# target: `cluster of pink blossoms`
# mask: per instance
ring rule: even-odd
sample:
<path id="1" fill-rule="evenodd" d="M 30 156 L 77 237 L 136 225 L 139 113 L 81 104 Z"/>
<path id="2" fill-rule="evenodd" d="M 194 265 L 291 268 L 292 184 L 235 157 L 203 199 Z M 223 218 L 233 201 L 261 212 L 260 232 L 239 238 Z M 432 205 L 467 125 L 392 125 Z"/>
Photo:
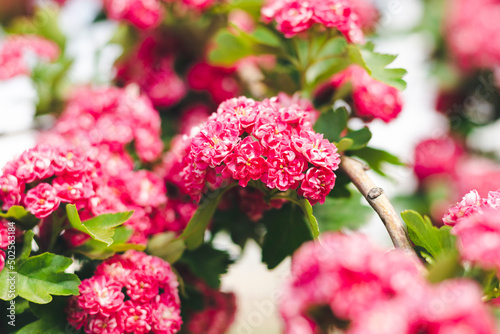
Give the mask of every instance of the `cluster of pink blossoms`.
<path id="1" fill-rule="evenodd" d="M 46 218 L 59 207 L 60 203 L 68 203 L 75 204 L 80 208 L 92 209 L 92 203 L 98 195 L 97 190 L 98 186 L 96 161 L 90 157 L 74 149 L 62 147 L 51 147 L 41 145 L 26 151 L 17 158 L 11 161 L 3 168 L 0 180 L 0 201 L 4 211 L 15 205 L 24 205 L 26 209 L 38 218 Z"/>
<path id="2" fill-rule="evenodd" d="M 380 119 L 385 122 L 388 123 L 397 117 L 402 110 L 402 95 L 400 91 L 394 87 L 388 85 L 372 78 L 364 69 L 357 65 L 352 65 L 332 78 L 330 83 L 336 90 L 346 84 L 350 84 L 352 87 L 351 95 L 356 115 L 365 120 L 370 121 L 374 119 Z"/>
<path id="3" fill-rule="evenodd" d="M 174 70 L 174 55 L 179 47 L 171 36 L 167 36 L 163 33 L 154 33 L 144 38 L 138 46 L 136 51 L 122 63 L 118 64 L 117 74 L 117 78 L 120 82 L 125 84 L 134 83 L 138 84 L 141 88 L 149 97 L 156 107 L 169 107 L 179 102 L 186 94 L 187 89 L 186 85 Z"/>
<path id="4" fill-rule="evenodd" d="M 235 294 L 231 292 L 225 293 L 219 290 L 213 289 L 208 286 L 202 280 L 197 280 L 194 282 L 194 286 L 203 296 L 203 300 L 204 306 L 203 310 L 186 315 L 188 319 L 185 328 L 189 334 L 223 334 L 227 332 L 235 319 L 236 311 L 236 298 Z"/>
<path id="5" fill-rule="evenodd" d="M 463 280 L 449 281 L 436 285 L 430 285 L 420 276 L 414 259 L 396 251 L 386 253 L 372 245 L 364 236 L 347 236 L 337 233 L 322 234 L 321 243 L 309 243 L 302 246 L 292 260 L 292 277 L 286 286 L 284 296 L 281 302 L 281 313 L 284 319 L 287 334 L 312 334 L 327 326 L 334 326 L 350 334 L 408 334 L 427 333 L 431 334 L 460 333 L 491 334 L 496 333 L 494 320 L 481 300 L 481 291 L 475 283 Z M 324 323 L 325 319 L 332 323 Z"/>
<path id="6" fill-rule="evenodd" d="M 199 200 L 207 185 L 217 188 L 227 181 L 234 180 L 245 188 L 251 180 L 260 180 L 270 189 L 286 190 L 297 189 L 299 195 L 303 196 L 313 202 L 324 202 L 326 196 L 332 189 L 335 183 L 335 171 L 338 167 L 340 160 L 336 147 L 320 134 L 314 132 L 312 125 L 317 115 L 313 108 L 302 100 L 281 95 L 277 97 L 258 102 L 245 97 L 233 98 L 222 103 L 216 113 L 212 114 L 206 122 L 199 127 L 193 129 L 190 136 L 186 136 L 170 155 L 169 163 L 165 173 L 170 176 L 172 182 L 195 201 Z"/>
<path id="7" fill-rule="evenodd" d="M 336 28 L 345 36 L 348 41 L 356 43 L 364 43 L 364 37 L 358 17 L 352 9 L 351 1 L 347 0 L 312 0 L 308 1 L 288 0 L 269 0 L 261 11 L 261 19 L 266 23 L 276 22 L 276 29 L 289 38 L 297 34 L 310 29 L 314 24 L 319 24 L 327 28 Z"/>
<path id="8" fill-rule="evenodd" d="M 466 260 L 486 268 L 500 270 L 500 191 L 490 191 L 487 198 L 482 198 L 475 189 L 465 195 L 461 201 L 451 208 L 443 218 L 443 222 L 447 225 L 453 226 L 452 233 L 456 235 L 458 239 L 458 247 L 462 256 Z"/>
<path id="9" fill-rule="evenodd" d="M 14 35 L 5 39 L 0 46 L 0 80 L 6 80 L 19 75 L 30 75 L 29 59 L 34 57 L 44 60 L 51 61 L 55 61 L 59 56 L 60 51 L 58 46 L 53 42 L 38 36 L 32 35 Z"/>
<path id="10" fill-rule="evenodd" d="M 214 5 L 217 0 L 184 0 L 177 2 L 173 0 L 102 0 L 104 7 L 109 18 L 119 21 L 125 21 L 130 23 L 140 29 L 149 29 L 157 27 L 162 21 L 165 16 L 165 11 L 163 7 L 163 3 L 170 3 L 181 6 L 184 11 L 188 10 L 200 12 Z"/>
<path id="11" fill-rule="evenodd" d="M 500 3 L 496 0 L 456 0 L 449 2 L 449 10 L 446 16 L 445 33 L 448 45 L 452 53 L 456 58 L 459 65 L 466 70 L 476 68 L 488 68 L 492 69 L 496 67 L 500 64 L 500 44 L 492 41 L 498 41 L 500 38 L 500 22 L 497 17 L 500 17 Z"/>
<path id="12" fill-rule="evenodd" d="M 80 294 L 70 298 L 66 311 L 68 315 L 68 322 L 77 329 L 83 328 L 86 333 L 115 334 L 133 333 L 138 334 L 152 333 L 161 334 L 174 334 L 178 332 L 182 323 L 180 312 L 180 302 L 178 294 L 178 281 L 169 264 L 159 258 L 129 249 L 124 255 L 116 255 L 100 264 L 97 268 L 94 276 L 88 279 L 83 280 L 79 288 Z"/>

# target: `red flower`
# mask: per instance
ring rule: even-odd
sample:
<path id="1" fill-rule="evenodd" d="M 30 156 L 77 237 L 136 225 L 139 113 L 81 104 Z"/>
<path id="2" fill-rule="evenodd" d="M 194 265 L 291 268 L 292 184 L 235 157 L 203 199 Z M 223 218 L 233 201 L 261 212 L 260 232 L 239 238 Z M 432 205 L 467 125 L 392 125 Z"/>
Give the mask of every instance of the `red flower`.
<path id="1" fill-rule="evenodd" d="M 54 188 L 50 185 L 46 183 L 42 183 L 31 189 L 28 191 L 24 201 L 28 211 L 30 212 L 38 218 L 44 218 L 48 216 L 58 208 L 60 203 L 60 199 L 58 197 Z"/>

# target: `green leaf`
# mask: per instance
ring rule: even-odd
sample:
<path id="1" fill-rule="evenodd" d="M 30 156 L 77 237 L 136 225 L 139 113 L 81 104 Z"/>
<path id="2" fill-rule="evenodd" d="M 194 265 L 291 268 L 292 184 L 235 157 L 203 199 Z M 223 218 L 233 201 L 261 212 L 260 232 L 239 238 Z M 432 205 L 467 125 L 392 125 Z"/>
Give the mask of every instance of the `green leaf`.
<path id="1" fill-rule="evenodd" d="M 406 87 L 406 83 L 402 78 L 407 74 L 406 70 L 399 68 L 386 68 L 390 64 L 396 59 L 397 55 L 382 54 L 375 52 L 373 43 L 368 43 L 363 46 L 351 44 L 348 45 L 348 52 L 350 59 L 352 62 L 361 66 L 375 79 L 394 87 L 400 90 L 404 90 Z"/>
<path id="2" fill-rule="evenodd" d="M 313 240 L 313 236 L 307 222 L 306 222 L 299 206 L 292 203 L 288 203 L 278 210 L 275 209 L 265 212 L 262 222 L 267 226 L 267 232 L 264 238 L 262 249 L 262 261 L 267 264 L 268 268 L 272 269 L 278 266 L 285 258 L 289 256 L 305 242 Z"/>
<path id="3" fill-rule="evenodd" d="M 66 207 L 66 211 L 71 225 L 76 229 L 89 235 L 95 240 L 103 242 L 110 246 L 113 242 L 113 236 L 115 232 L 115 228 L 128 220 L 133 215 L 133 211 L 122 212 L 118 213 L 100 215 L 87 220 L 82 223 L 80 219 L 75 205 L 69 203 Z"/>
<path id="4" fill-rule="evenodd" d="M 423 249 L 435 259 L 446 251 L 455 248 L 455 237 L 450 233 L 451 227 L 447 226 L 444 226 L 440 228 L 435 227 L 427 216 L 422 217 L 419 213 L 411 210 L 408 210 L 401 213 L 401 215 L 407 226 L 410 238 L 414 245 Z"/>
<path id="5" fill-rule="evenodd" d="M 304 216 L 308 224 L 313 237 L 315 239 L 319 237 L 320 232 L 317 219 L 316 218 L 313 213 L 313 209 L 310 203 L 307 199 L 303 198 L 298 201 L 298 202 L 304 214 Z"/>
<path id="6" fill-rule="evenodd" d="M 18 261 L 22 261 L 28 259 L 29 255 L 31 254 L 32 248 L 32 243 L 35 233 L 31 230 L 25 232 L 23 244 L 23 248 L 20 255 L 19 256 Z"/>
<path id="7" fill-rule="evenodd" d="M 29 212 L 25 210 L 25 208 L 21 206 L 13 206 L 5 213 L 0 212 L 0 216 L 6 220 L 15 222 L 21 226 L 24 230 L 30 229 L 37 225 L 40 220 Z"/>
<path id="8" fill-rule="evenodd" d="M 346 136 L 341 139 L 343 139 L 347 138 L 352 140 L 352 143 L 348 150 L 358 150 L 364 148 L 368 143 L 372 137 L 372 134 L 368 127 L 364 127 L 364 128 L 354 131 L 350 131 Z"/>
<path id="9" fill-rule="evenodd" d="M 460 277 L 462 277 L 464 272 L 464 268 L 462 267 L 459 254 L 456 249 L 450 249 L 445 252 L 440 254 L 432 264 L 429 269 L 427 275 L 427 279 L 433 283 L 437 283 L 449 279 Z"/>
<path id="10" fill-rule="evenodd" d="M 175 232 L 167 232 L 154 235 L 149 242 L 147 248 L 148 253 L 152 255 L 157 256 L 172 264 L 179 260 L 184 252 L 186 247 L 183 240 L 177 239 Z"/>
<path id="11" fill-rule="evenodd" d="M 1 282 L 5 282 L 11 278 L 15 279 L 16 285 L 15 293 L 9 293 L 8 284 L 0 284 L 0 299 L 6 300 L 10 300 L 14 298 L 18 295 L 32 302 L 43 304 L 49 303 L 52 299 L 52 295 L 77 295 L 80 282 L 79 278 L 74 274 L 64 273 L 64 270 L 74 262 L 69 258 L 49 253 L 44 253 L 40 255 L 32 257 L 22 262 L 18 267 L 16 272 L 4 270 L 0 273 L 0 278 Z"/>
<path id="12" fill-rule="evenodd" d="M 186 250 L 177 263 L 187 265 L 192 272 L 198 277 L 202 279 L 211 287 L 216 289 L 220 287 L 221 275 L 227 273 L 228 267 L 233 261 L 230 258 L 229 254 L 225 251 L 216 249 L 210 244 L 205 244 L 194 250 Z"/>
<path id="13" fill-rule="evenodd" d="M 205 230 L 210 222 L 219 203 L 223 195 L 228 188 L 224 189 L 220 189 L 208 194 L 203 198 L 199 207 L 189 222 L 184 231 L 179 238 L 183 239 L 188 249 L 192 250 L 198 247 L 203 243 Z"/>
<path id="14" fill-rule="evenodd" d="M 322 133 L 326 139 L 327 139 L 331 142 L 336 142 L 340 140 L 341 133 L 347 127 L 348 113 L 345 107 L 341 107 L 335 110 L 331 109 L 328 110 L 320 116 L 315 125 L 314 128 L 317 133 Z"/>
<path id="15" fill-rule="evenodd" d="M 351 189 L 349 189 L 351 196 L 348 198 L 335 198 L 327 197 L 324 204 L 318 204 L 314 206 L 314 214 L 318 220 L 321 231 L 337 231 L 345 228 L 353 230 L 357 229 L 367 223 L 373 212 L 368 206 L 364 205 L 365 201 L 359 192 Z"/>
<path id="16" fill-rule="evenodd" d="M 252 54 L 253 52 L 251 44 L 245 39 L 232 33 L 226 29 L 222 29 L 215 35 L 214 39 L 216 46 L 209 54 L 209 61 L 218 65 L 227 65 L 225 66 L 233 65 L 237 61 Z"/>
<path id="17" fill-rule="evenodd" d="M 127 243 L 133 231 L 125 227 L 122 226 L 115 229 L 115 233 L 113 236 L 113 242 L 109 247 L 106 243 L 91 239 L 86 242 L 82 245 L 74 249 L 75 252 L 80 253 L 86 256 L 90 259 L 97 260 L 103 260 L 108 258 L 112 256 L 118 252 L 123 252 L 127 250 L 132 249 L 143 251 L 146 247 L 143 245 L 135 244 L 131 243 Z"/>
<path id="18" fill-rule="evenodd" d="M 350 149 L 354 143 L 354 142 L 351 138 L 347 138 L 343 137 L 339 142 L 335 143 L 334 143 L 337 148 L 338 153 L 341 153 L 345 151 Z"/>
<path id="19" fill-rule="evenodd" d="M 60 297 L 56 297 L 51 303 L 43 305 L 30 303 L 30 308 L 33 314 L 37 316 L 39 320 L 33 322 L 20 329 L 16 334 L 68 334 L 67 328 L 72 328 L 67 322 L 65 317 L 60 315 L 65 314 L 64 310 L 67 304 L 67 298 Z"/>
<path id="20" fill-rule="evenodd" d="M 382 169 L 384 163 L 388 163 L 393 165 L 404 166 L 405 164 L 399 160 L 399 158 L 385 151 L 368 147 L 366 147 L 356 151 L 352 154 L 364 160 L 370 167 L 374 171 L 379 174 L 383 176 L 387 176 Z"/>

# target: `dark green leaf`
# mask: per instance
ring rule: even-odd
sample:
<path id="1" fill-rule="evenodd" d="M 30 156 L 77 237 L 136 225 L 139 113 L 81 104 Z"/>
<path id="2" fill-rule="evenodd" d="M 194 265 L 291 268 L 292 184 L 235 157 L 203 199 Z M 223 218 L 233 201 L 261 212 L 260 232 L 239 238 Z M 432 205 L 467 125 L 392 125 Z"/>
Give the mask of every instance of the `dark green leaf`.
<path id="1" fill-rule="evenodd" d="M 172 264 L 180 259 L 186 247 L 183 240 L 177 239 L 175 232 L 167 232 L 154 235 L 149 242 L 147 248 L 148 253 L 159 257 Z"/>
<path id="2" fill-rule="evenodd" d="M 5 213 L 0 212 L 0 217 L 4 218 L 4 219 L 18 223 L 24 230 L 30 229 L 37 225 L 40 220 L 29 212 L 25 210 L 25 208 L 21 206 L 13 206 Z"/>
<path id="3" fill-rule="evenodd" d="M 67 304 L 67 298 L 57 297 L 50 303 L 45 305 L 30 303 L 30 308 L 33 314 L 35 314 L 40 320 L 35 321 L 20 329 L 16 334 L 67 334 L 67 328 L 72 328 L 67 322 L 65 317 L 60 315 L 66 314 L 64 310 Z"/>
<path id="4" fill-rule="evenodd" d="M 110 246 L 113 242 L 113 236 L 115 232 L 115 228 L 128 220 L 133 215 L 133 211 L 122 212 L 118 213 L 100 215 L 87 220 L 82 223 L 80 219 L 75 205 L 69 203 L 66 207 L 66 211 L 71 225 L 76 229 L 89 235 L 95 240 L 103 242 Z"/>
<path id="5" fill-rule="evenodd" d="M 227 273 L 228 267 L 232 262 L 228 253 L 224 251 L 216 249 L 210 244 L 204 244 L 194 250 L 186 250 L 177 263 L 187 265 L 192 272 L 198 277 L 202 279 L 211 287 L 216 289 L 220 287 L 221 275 Z"/>
<path id="6" fill-rule="evenodd" d="M 320 116 L 315 125 L 314 128 L 317 133 L 322 133 L 326 139 L 327 139 L 331 142 L 336 142 L 340 140 L 341 132 L 347 127 L 348 113 L 344 106 L 335 110 L 331 109 L 328 110 Z"/>
<path id="7" fill-rule="evenodd" d="M 402 166 L 406 165 L 402 162 L 395 156 L 385 151 L 368 147 L 366 147 L 359 150 L 354 151 L 353 154 L 358 157 L 364 160 L 370 167 L 374 171 L 379 174 L 383 176 L 387 176 L 382 169 L 384 163 L 388 163 L 394 165 Z"/>
<path id="8" fill-rule="evenodd" d="M 318 220 L 321 231 L 335 231 L 346 228 L 354 230 L 366 224 L 373 212 L 369 207 L 364 204 L 365 202 L 363 198 L 359 192 L 351 190 L 349 198 L 335 198 L 327 197 L 324 204 L 318 204 L 314 206 L 314 214 Z"/>
<path id="9" fill-rule="evenodd" d="M 183 233 L 181 234 L 180 239 L 183 239 L 188 249 L 192 250 L 198 247 L 203 243 L 205 230 L 210 222 L 219 203 L 223 195 L 227 189 L 220 189 L 208 194 L 203 198 L 199 207 L 189 222 Z"/>
<path id="10" fill-rule="evenodd" d="M 265 213 L 262 222 L 266 225 L 267 230 L 262 247 L 262 261 L 267 264 L 268 268 L 272 269 L 278 266 L 284 259 L 290 255 L 305 242 L 313 240 L 313 236 L 309 227 L 299 206 L 289 203 L 278 210 L 274 209 Z"/>
<path id="11" fill-rule="evenodd" d="M 352 143 L 348 150 L 358 150 L 364 148 L 368 143 L 372 137 L 372 134 L 368 127 L 364 127 L 364 128 L 355 131 L 351 131 L 342 139 L 347 138 L 352 140 Z"/>
<path id="12" fill-rule="evenodd" d="M 425 216 L 423 217 L 418 213 L 411 210 L 400 213 L 407 226 L 410 238 L 414 245 L 422 248 L 435 259 L 441 254 L 448 250 L 455 248 L 455 237 L 450 233 L 451 227 L 445 226 L 438 228 L 432 225 L 432 223 L 429 218 Z"/>
<path id="13" fill-rule="evenodd" d="M 35 234 L 32 230 L 28 230 L 30 231 L 26 231 L 25 236 L 24 234 L 23 248 L 20 255 L 19 256 L 18 261 L 22 261 L 27 259 L 31 253 L 32 248 L 32 244 L 33 238 Z"/>
<path id="14" fill-rule="evenodd" d="M 44 253 L 40 255 L 32 257 L 22 262 L 17 269 L 17 272 L 4 270 L 0 274 L 0 278 L 1 282 L 7 282 L 7 279 L 13 277 L 16 283 L 16 293 L 10 294 L 7 283 L 0 285 L 0 299 L 6 300 L 10 300 L 14 298 L 18 295 L 32 302 L 43 304 L 49 303 L 52 299 L 52 295 L 77 295 L 80 282 L 79 278 L 75 274 L 64 273 L 64 270 L 70 266 L 73 261 L 69 258 L 49 253 Z"/>

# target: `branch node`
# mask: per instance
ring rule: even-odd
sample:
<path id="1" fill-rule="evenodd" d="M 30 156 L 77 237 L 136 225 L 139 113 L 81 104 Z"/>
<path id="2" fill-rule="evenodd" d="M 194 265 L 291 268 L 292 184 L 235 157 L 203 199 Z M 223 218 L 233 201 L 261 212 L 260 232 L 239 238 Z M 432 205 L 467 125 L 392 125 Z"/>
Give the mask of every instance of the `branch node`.
<path id="1" fill-rule="evenodd" d="M 384 192 L 384 190 L 383 189 L 379 187 L 371 188 L 367 195 L 367 198 L 371 200 L 373 200 L 377 198 L 383 194 Z"/>

